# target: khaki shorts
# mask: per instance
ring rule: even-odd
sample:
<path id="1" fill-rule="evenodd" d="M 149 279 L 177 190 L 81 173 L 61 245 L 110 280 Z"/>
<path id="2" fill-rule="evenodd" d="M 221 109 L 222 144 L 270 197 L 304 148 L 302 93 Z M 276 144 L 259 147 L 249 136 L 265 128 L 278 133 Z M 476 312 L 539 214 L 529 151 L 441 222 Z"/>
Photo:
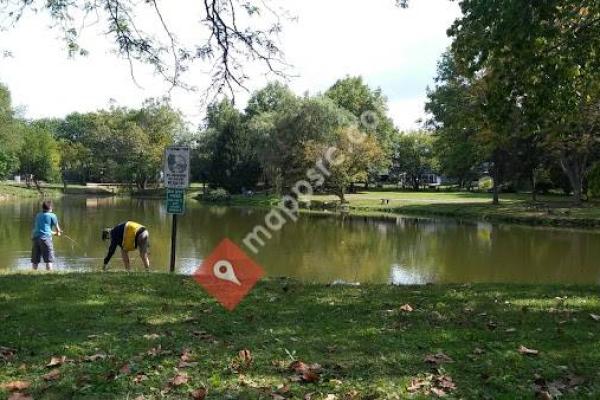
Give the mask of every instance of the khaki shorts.
<path id="1" fill-rule="evenodd" d="M 136 246 L 140 253 L 140 255 L 148 254 L 150 245 L 149 238 L 149 234 L 148 230 L 143 231 L 145 232 L 140 233 L 136 239 Z"/>

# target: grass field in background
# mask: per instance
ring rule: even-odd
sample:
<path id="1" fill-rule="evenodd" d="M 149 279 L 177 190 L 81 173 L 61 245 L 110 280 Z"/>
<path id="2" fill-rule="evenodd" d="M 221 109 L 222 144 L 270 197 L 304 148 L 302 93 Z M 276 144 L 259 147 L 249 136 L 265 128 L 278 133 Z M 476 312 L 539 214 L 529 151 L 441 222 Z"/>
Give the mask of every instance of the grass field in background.
<path id="1" fill-rule="evenodd" d="M 570 197 L 558 195 L 538 196 L 538 202 L 532 202 L 530 194 L 501 194 L 500 205 L 492 205 L 492 194 L 467 192 L 411 192 L 386 190 L 384 191 L 364 191 L 346 196 L 351 214 L 366 215 L 379 215 L 383 214 L 398 215 L 438 216 L 499 222 L 522 223 L 522 224 L 573 227 L 600 227 L 600 204 L 596 202 L 589 202 L 580 207 L 573 207 Z M 270 195 L 257 194 L 253 196 L 232 196 L 228 204 L 239 206 L 252 206 L 269 207 L 278 203 L 278 198 Z M 315 195 L 308 197 L 302 197 L 304 201 L 311 201 L 311 210 L 327 208 L 334 210 L 340 199 L 332 195 Z"/>

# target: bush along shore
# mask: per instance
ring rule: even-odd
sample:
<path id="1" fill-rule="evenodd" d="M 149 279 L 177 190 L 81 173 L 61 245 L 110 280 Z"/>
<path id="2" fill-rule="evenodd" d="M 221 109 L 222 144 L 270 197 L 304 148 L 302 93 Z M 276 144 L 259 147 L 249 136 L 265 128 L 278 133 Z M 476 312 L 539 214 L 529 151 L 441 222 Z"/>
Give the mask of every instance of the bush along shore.
<path id="1" fill-rule="evenodd" d="M 159 274 L 39 274 L 0 275 L 0 398 L 67 399 L 228 399 L 385 399 L 446 397 L 452 399 L 473 399 L 556 398 L 567 399 L 600 398 L 600 293 L 597 286 L 436 285 L 399 287 L 384 285 L 334 286 L 299 283 L 288 279 L 262 280 L 233 313 L 223 309 L 189 277 Z"/>

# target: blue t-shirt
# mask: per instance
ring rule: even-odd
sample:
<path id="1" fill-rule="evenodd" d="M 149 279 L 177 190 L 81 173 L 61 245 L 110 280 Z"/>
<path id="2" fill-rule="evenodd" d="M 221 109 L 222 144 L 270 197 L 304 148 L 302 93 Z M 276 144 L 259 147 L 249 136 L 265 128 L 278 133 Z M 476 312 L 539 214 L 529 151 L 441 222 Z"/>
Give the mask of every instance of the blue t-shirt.
<path id="1" fill-rule="evenodd" d="M 54 213 L 50 212 L 41 212 L 36 215 L 35 219 L 35 223 L 32 235 L 34 239 L 39 238 L 52 238 L 52 228 L 58 226 L 58 222 L 57 217 Z"/>

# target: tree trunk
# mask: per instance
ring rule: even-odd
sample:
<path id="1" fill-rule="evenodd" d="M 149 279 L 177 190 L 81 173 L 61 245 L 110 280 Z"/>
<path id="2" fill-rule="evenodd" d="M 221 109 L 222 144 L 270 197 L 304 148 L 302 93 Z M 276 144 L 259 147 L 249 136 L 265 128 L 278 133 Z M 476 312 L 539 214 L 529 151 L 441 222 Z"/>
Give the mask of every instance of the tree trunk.
<path id="1" fill-rule="evenodd" d="M 535 169 L 532 169 L 531 174 L 532 194 L 532 200 L 533 202 L 537 202 L 537 197 L 536 178 L 536 174 Z"/>
<path id="2" fill-rule="evenodd" d="M 41 187 L 38 180 L 36 179 L 33 180 L 37 190 L 41 195 L 42 192 Z"/>
<path id="3" fill-rule="evenodd" d="M 499 173 L 497 163 L 494 163 L 493 172 L 493 178 L 492 176 L 493 182 L 493 205 L 499 205 L 499 190 L 498 186 L 499 180 Z"/>
<path id="4" fill-rule="evenodd" d="M 341 204 L 347 203 L 346 202 L 345 195 L 345 191 L 344 187 L 340 187 L 342 188 L 339 188 L 337 195 L 340 199 Z"/>
<path id="5" fill-rule="evenodd" d="M 585 160 L 570 160 L 565 156 L 561 156 L 560 160 L 560 164 L 563 170 L 567 176 L 571 185 L 573 192 L 573 202 L 577 205 L 581 205 L 583 200 L 583 165 L 585 165 Z"/>

